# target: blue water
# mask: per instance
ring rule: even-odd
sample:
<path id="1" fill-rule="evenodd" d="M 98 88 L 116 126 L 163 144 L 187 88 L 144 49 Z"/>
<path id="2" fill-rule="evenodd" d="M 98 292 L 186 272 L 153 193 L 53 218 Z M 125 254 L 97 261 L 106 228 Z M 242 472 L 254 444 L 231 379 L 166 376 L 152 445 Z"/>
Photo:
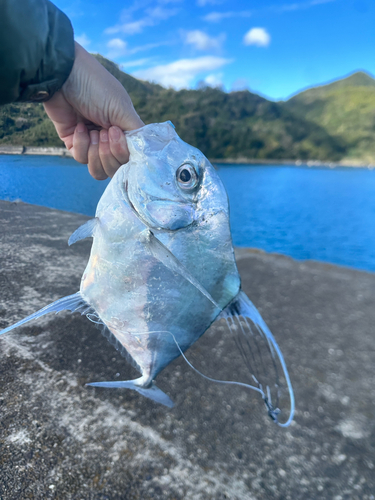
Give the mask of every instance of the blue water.
<path id="1" fill-rule="evenodd" d="M 0 155 L 0 199 L 13 201 L 21 200 L 27 203 L 41 205 L 53 208 L 90 215 L 94 215 L 97 203 L 109 181 L 99 182 L 94 180 L 88 173 L 87 168 L 79 164 L 70 158 L 38 156 L 26 156 L 16 155 L 12 156 Z"/>
<path id="2" fill-rule="evenodd" d="M 291 256 L 298 259 L 315 259 L 367 270 L 375 271 L 375 172 L 367 169 L 349 168 L 324 169 L 287 166 L 229 166 L 219 165 L 219 174 L 227 188 L 231 207 L 231 222 L 234 244 L 239 246 L 254 247 Z M 109 181 L 99 182 L 92 179 L 85 168 L 71 159 L 48 157 L 0 156 L 0 199 L 16 200 L 94 216 L 96 204 Z"/>
<path id="3" fill-rule="evenodd" d="M 270 167 L 235 166 L 220 168 L 219 172 L 228 192 L 231 205 L 231 218 L 233 238 L 236 245 L 257 247 L 267 251 L 286 254 L 298 259 L 314 259 L 368 270 L 375 271 L 375 171 L 359 168 L 298 168 L 294 166 Z"/>

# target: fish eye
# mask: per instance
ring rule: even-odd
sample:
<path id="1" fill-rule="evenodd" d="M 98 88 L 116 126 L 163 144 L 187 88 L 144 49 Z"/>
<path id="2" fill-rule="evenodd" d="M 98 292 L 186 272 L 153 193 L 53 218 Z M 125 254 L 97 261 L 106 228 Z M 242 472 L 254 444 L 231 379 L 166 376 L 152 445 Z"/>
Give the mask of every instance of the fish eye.
<path id="1" fill-rule="evenodd" d="M 182 189 L 190 190 L 196 187 L 198 183 L 198 176 L 196 171 L 194 167 L 191 163 L 183 163 L 178 169 L 176 173 L 176 177 L 177 181 Z"/>

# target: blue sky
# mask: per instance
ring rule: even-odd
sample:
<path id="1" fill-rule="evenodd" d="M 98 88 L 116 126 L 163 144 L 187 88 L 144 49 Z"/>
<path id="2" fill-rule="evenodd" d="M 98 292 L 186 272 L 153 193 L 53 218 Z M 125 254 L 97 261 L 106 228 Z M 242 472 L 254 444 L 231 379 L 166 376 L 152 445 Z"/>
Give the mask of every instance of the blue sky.
<path id="1" fill-rule="evenodd" d="M 77 40 L 89 51 L 102 54 L 119 64 L 122 69 L 138 78 L 153 81 L 176 88 L 195 88 L 201 80 L 212 86 L 221 85 L 228 91 L 246 88 L 275 100 L 284 99 L 302 89 L 338 78 L 360 69 L 375 74 L 375 0 L 135 0 L 131 1 L 111 0 L 56 0 L 55 4 L 69 16 L 73 24 Z"/>

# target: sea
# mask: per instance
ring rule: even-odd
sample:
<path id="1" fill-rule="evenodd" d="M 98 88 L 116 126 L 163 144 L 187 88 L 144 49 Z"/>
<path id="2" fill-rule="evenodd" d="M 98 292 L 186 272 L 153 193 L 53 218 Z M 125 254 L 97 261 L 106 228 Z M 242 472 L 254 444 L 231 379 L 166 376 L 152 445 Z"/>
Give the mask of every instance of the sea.
<path id="1" fill-rule="evenodd" d="M 331 168 L 288 165 L 242 165 L 214 164 L 228 192 L 231 212 L 230 219 L 234 246 L 249 247 L 287 255 L 299 260 L 312 259 L 369 271 L 375 272 L 375 169 L 342 167 Z M 42 156 L 0 155 L 0 200 L 19 201 L 93 216 L 98 201 L 109 181 L 96 181 L 89 176 L 87 168 L 68 158 Z"/>

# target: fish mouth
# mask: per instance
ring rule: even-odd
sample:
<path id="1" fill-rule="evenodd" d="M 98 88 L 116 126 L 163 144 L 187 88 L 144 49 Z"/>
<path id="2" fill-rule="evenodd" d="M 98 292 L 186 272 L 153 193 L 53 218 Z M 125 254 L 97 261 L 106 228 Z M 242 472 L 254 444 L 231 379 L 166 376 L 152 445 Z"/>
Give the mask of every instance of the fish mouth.
<path id="1" fill-rule="evenodd" d="M 197 202 L 191 202 L 187 204 L 180 201 L 164 197 L 163 198 L 148 194 L 139 188 L 137 191 L 145 209 L 141 211 L 138 210 L 129 197 L 128 186 L 128 180 L 126 180 L 124 185 L 125 189 L 125 197 L 128 204 L 131 208 L 136 216 L 147 228 L 160 230 L 171 231 L 175 232 L 193 226 L 197 226 L 201 224 L 206 223 L 213 217 L 226 210 L 222 208 L 213 209 L 198 216 L 199 210 L 194 206 Z M 161 219 L 160 212 L 165 212 L 172 211 L 180 215 L 180 219 L 175 220 L 168 224 Z"/>
<path id="2" fill-rule="evenodd" d="M 179 204 L 178 203 L 182 204 L 181 203 L 181 202 L 171 199 L 167 198 L 161 198 L 151 195 L 147 194 L 142 190 L 138 187 L 138 194 L 139 194 L 142 201 L 146 204 L 146 203 L 155 201 L 158 202 L 166 202 Z M 136 209 L 129 196 L 129 191 L 128 180 L 126 180 L 124 184 L 124 189 L 126 196 L 126 200 L 129 205 L 137 214 L 137 215 L 141 216 L 137 210 Z"/>
<path id="3" fill-rule="evenodd" d="M 125 199 L 135 215 L 147 228 L 157 230 L 176 231 L 187 227 L 195 222 L 195 211 L 191 204 L 185 204 L 179 201 L 167 198 L 162 198 L 147 194 L 138 187 L 137 193 L 140 199 L 137 204 L 143 209 L 140 211 L 130 198 L 129 191 L 128 180 L 125 180 L 124 187 Z"/>
<path id="4" fill-rule="evenodd" d="M 177 197 L 173 198 L 163 197 L 159 197 L 146 192 L 139 187 L 138 186 L 137 193 L 140 203 L 146 206 L 148 203 L 157 202 L 163 202 L 172 204 L 183 205 L 184 201 L 180 200 L 182 199 Z M 195 202 L 189 202 L 191 204 Z"/>

